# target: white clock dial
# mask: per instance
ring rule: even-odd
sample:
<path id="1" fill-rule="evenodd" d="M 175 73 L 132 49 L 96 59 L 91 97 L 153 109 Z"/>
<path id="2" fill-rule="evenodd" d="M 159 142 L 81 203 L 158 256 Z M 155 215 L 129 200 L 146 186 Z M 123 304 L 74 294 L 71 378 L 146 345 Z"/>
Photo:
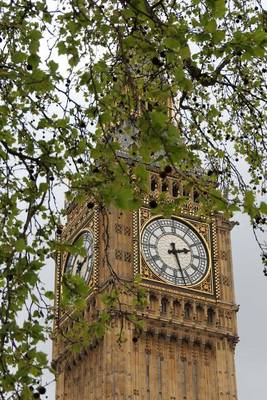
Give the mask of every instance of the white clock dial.
<path id="1" fill-rule="evenodd" d="M 91 275 L 93 264 L 93 246 L 94 246 L 92 233 L 89 231 L 85 231 L 79 235 L 76 239 L 74 243 L 82 237 L 83 242 L 83 246 L 86 252 L 86 256 L 76 255 L 69 255 L 66 263 L 65 272 L 68 273 L 75 274 L 80 276 L 87 282 Z"/>
<path id="2" fill-rule="evenodd" d="M 191 286 L 200 282 L 207 273 L 209 265 L 209 258 L 206 246 L 201 238 L 193 228 L 180 220 L 176 219 L 168 219 L 160 218 L 151 222 L 144 228 L 141 239 L 141 246 L 143 255 L 146 262 L 155 273 L 166 281 L 176 285 L 187 286 Z"/>

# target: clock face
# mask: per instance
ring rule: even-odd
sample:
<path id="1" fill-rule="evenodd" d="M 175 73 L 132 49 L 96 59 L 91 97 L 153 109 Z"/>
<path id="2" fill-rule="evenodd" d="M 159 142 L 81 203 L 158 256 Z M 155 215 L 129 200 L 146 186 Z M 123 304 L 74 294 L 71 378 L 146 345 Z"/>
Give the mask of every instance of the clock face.
<path id="1" fill-rule="evenodd" d="M 93 234 L 89 231 L 85 231 L 78 236 L 74 242 L 74 245 L 78 239 L 82 238 L 83 246 L 86 252 L 86 256 L 76 255 L 69 255 L 67 259 L 65 270 L 66 273 L 70 273 L 74 275 L 78 275 L 83 278 L 87 282 L 91 275 L 93 264 Z"/>
<path id="2" fill-rule="evenodd" d="M 155 274 L 166 281 L 179 286 L 191 286 L 200 282 L 207 273 L 209 266 L 209 259 L 207 249 L 203 241 L 197 233 L 192 227 L 181 221 L 176 219 L 167 219 L 159 218 L 151 222 L 144 228 L 141 239 L 141 246 L 143 255 L 145 260 Z"/>

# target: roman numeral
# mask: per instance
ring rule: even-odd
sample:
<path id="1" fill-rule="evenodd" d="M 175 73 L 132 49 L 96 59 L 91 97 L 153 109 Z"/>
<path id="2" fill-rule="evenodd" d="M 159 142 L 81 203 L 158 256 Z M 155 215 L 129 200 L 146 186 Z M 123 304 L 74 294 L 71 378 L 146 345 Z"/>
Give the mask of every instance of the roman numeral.
<path id="1" fill-rule="evenodd" d="M 142 246 L 148 248 L 156 249 L 156 245 L 155 244 L 151 244 L 148 242 L 142 242 Z"/>
<path id="2" fill-rule="evenodd" d="M 201 242 L 195 242 L 197 243 L 192 243 L 194 244 L 188 246 L 191 248 L 192 248 L 192 247 L 201 245 Z"/>
<path id="3" fill-rule="evenodd" d="M 176 234 L 176 229 L 173 221 L 172 220 L 171 228 L 171 232 L 174 234 Z"/>
<path id="4" fill-rule="evenodd" d="M 186 276 L 191 284 L 192 284 L 192 282 L 191 278 L 187 272 L 188 271 L 184 271 L 185 276 Z"/>
<path id="5" fill-rule="evenodd" d="M 189 227 L 185 232 L 183 236 L 184 239 L 187 234 L 189 230 Z"/>
<path id="6" fill-rule="evenodd" d="M 159 222 L 157 222 L 155 226 L 156 226 L 156 229 L 160 229 L 161 231 L 165 233 L 165 231 L 163 225 Z"/>
<path id="7" fill-rule="evenodd" d="M 164 265 L 160 268 L 165 272 L 168 267 L 166 264 L 162 264 Z"/>

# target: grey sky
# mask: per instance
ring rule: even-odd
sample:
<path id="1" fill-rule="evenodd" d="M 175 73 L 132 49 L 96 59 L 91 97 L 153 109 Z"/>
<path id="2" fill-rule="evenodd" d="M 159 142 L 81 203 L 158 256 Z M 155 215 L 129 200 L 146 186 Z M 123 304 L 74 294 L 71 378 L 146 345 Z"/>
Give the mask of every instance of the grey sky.
<path id="1" fill-rule="evenodd" d="M 236 298 L 236 303 L 241 305 L 238 314 L 238 331 L 240 338 L 240 342 L 237 346 L 236 351 L 236 365 L 239 400 L 262 400 L 266 398 L 267 357 L 267 342 L 266 338 L 267 328 L 267 306 L 266 295 L 267 279 L 262 272 L 263 269 L 259 253 L 259 249 L 256 243 L 247 219 L 244 215 L 239 215 L 239 219 L 240 225 L 235 227 L 232 233 L 232 244 Z"/>
<path id="2" fill-rule="evenodd" d="M 236 353 L 236 365 L 238 392 L 238 400 L 263 400 L 267 398 L 266 392 L 267 364 L 267 301 L 266 297 L 267 279 L 262 272 L 263 268 L 258 247 L 248 220 L 244 215 L 240 214 L 234 218 L 241 224 L 235 227 L 232 232 L 232 246 L 234 269 L 234 275 L 236 298 L 236 303 L 241 305 L 238 314 L 238 331 L 241 342 L 237 344 Z M 262 6 L 267 10 L 267 0 L 261 0 Z"/>

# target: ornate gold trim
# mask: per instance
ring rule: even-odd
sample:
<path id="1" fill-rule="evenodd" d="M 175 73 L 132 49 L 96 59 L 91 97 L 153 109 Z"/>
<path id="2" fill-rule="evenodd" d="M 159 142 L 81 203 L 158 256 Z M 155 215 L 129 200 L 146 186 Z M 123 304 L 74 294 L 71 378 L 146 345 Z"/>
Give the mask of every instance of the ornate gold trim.
<path id="1" fill-rule="evenodd" d="M 87 283 L 88 287 L 94 288 L 98 286 L 99 268 L 99 212 L 97 204 L 93 210 L 88 212 L 87 206 L 83 206 L 80 210 L 77 210 L 77 214 L 78 218 L 67 222 L 67 224 L 64 228 L 63 233 L 61 240 L 67 240 L 72 243 L 84 232 L 88 231 L 92 233 L 93 238 L 94 254 L 92 266 L 92 271 L 89 280 L 85 283 Z M 62 277 L 64 272 L 68 256 L 68 251 L 63 253 L 57 253 L 57 260 L 59 256 L 61 261 L 57 261 L 59 264 L 57 273 L 56 296 L 56 307 L 58 318 L 60 318 L 59 313 L 62 281 Z"/>
<path id="2" fill-rule="evenodd" d="M 171 286 L 175 291 L 180 290 L 188 290 L 196 292 L 214 295 L 213 280 L 213 257 L 211 252 L 213 248 L 212 242 L 214 241 L 211 232 L 211 225 L 206 222 L 206 218 L 201 218 L 192 220 L 191 216 L 177 216 L 173 215 L 172 217 L 185 223 L 191 227 L 201 238 L 205 244 L 208 255 L 208 269 L 202 280 L 195 285 L 179 286 L 158 277 L 149 267 L 145 261 L 142 254 L 141 243 L 141 238 L 143 230 L 147 224 L 158 218 L 163 218 L 163 216 L 159 215 L 151 217 L 151 213 L 148 208 L 142 207 L 139 211 L 139 217 L 138 254 L 138 258 L 137 258 L 135 248 L 134 256 L 138 261 L 139 266 L 138 271 L 143 277 L 145 279 L 156 283 Z"/>
<path id="3" fill-rule="evenodd" d="M 221 295 L 220 280 L 220 275 L 218 261 L 218 253 L 217 238 L 216 225 L 216 221 L 214 217 L 213 218 L 211 225 L 211 235 L 212 241 L 211 239 L 212 247 L 212 258 L 214 273 L 215 290 L 215 294 L 217 299 L 220 299 Z"/>
<path id="4" fill-rule="evenodd" d="M 56 268 L 55 281 L 56 279 L 55 286 L 55 316 L 56 314 L 55 322 L 55 326 L 57 329 L 59 325 L 60 313 L 60 306 L 61 290 L 61 286 L 62 266 L 62 254 L 61 252 L 57 252 L 56 257 Z"/>
<path id="5" fill-rule="evenodd" d="M 95 206 L 94 209 L 93 218 L 93 222 L 94 242 L 94 255 L 93 276 L 93 286 L 98 287 L 99 285 L 99 244 L 100 240 L 99 233 L 99 225 L 100 221 L 99 212 L 99 206 Z"/>
<path id="6" fill-rule="evenodd" d="M 138 253 L 139 239 L 138 231 L 139 225 L 139 212 L 138 210 L 134 210 L 132 216 L 132 244 L 133 260 L 133 264 L 134 276 L 136 276 L 139 272 L 139 251 Z"/>
<path id="7" fill-rule="evenodd" d="M 91 226 L 86 226 L 80 230 L 79 230 L 72 240 L 71 243 L 74 244 L 77 239 L 84 233 L 88 232 L 92 235 L 93 239 L 93 247 L 95 251 L 95 241 L 94 232 Z M 86 282 L 88 285 L 89 286 L 90 281 L 92 281 L 93 276 L 94 264 L 94 260 L 95 254 L 93 254 L 92 270 L 89 278 L 87 282 Z M 63 266 L 63 268 L 62 272 L 64 273 L 65 271 L 67 260 L 68 262 L 69 253 L 65 252 L 64 262 L 62 266 Z"/>

